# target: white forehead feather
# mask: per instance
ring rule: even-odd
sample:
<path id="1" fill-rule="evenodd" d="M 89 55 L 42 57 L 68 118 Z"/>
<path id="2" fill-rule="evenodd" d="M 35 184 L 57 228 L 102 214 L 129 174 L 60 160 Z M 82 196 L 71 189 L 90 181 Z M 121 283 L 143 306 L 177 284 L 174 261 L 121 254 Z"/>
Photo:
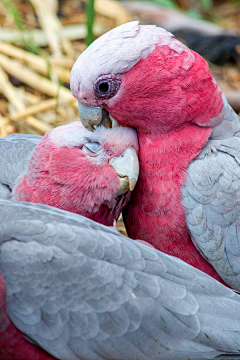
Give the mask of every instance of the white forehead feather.
<path id="1" fill-rule="evenodd" d="M 73 122 L 69 124 L 65 125 L 59 126 L 52 130 L 48 133 L 48 137 L 53 145 L 57 147 L 60 147 L 65 146 L 69 148 L 82 145 L 85 142 L 86 138 L 91 132 L 84 127 L 80 121 L 76 122 Z"/>
<path id="2" fill-rule="evenodd" d="M 126 147 L 132 145 L 137 149 L 138 147 L 138 142 L 137 133 L 135 129 L 128 127 L 124 127 L 120 126 L 116 128 L 112 129 L 106 128 L 104 126 L 98 127 L 92 132 L 85 128 L 80 121 L 76 122 L 72 122 L 72 123 L 56 127 L 48 133 L 48 138 L 50 141 L 56 148 L 64 146 L 70 148 L 79 147 L 89 141 L 103 142 L 108 141 L 113 142 L 111 143 L 119 144 Z"/>
<path id="3" fill-rule="evenodd" d="M 155 48 L 156 44 L 169 45 L 173 35 L 165 30 L 154 25 L 150 25 L 140 26 L 138 21 L 133 21 L 119 26 L 108 32 L 93 42 L 79 57 L 72 68 L 71 77 L 71 89 L 75 97 L 77 97 L 79 81 L 81 83 L 81 87 L 87 88 L 92 87 L 96 79 L 101 75 L 112 73 L 123 73 L 129 70 L 142 58 L 146 58 Z"/>

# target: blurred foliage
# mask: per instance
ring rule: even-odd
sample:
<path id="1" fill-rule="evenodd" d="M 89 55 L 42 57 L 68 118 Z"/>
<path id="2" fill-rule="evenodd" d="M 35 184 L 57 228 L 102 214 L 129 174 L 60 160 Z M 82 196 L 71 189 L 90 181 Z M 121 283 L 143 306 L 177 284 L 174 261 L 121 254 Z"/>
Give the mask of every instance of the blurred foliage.
<path id="1" fill-rule="evenodd" d="M 8 13 L 10 15 L 13 17 L 15 25 L 17 26 L 20 31 L 23 31 L 24 29 L 24 23 L 16 6 L 14 2 L 15 1 L 7 0 L 2 0 L 2 2 Z"/>
<path id="2" fill-rule="evenodd" d="M 153 2 L 160 6 L 172 9 L 181 9 L 185 11 L 189 16 L 196 18 L 202 18 L 202 12 L 203 12 L 208 15 L 211 16 L 213 5 L 213 4 L 212 0 L 195 0 L 196 7 L 195 5 L 194 7 L 194 1 L 190 2 L 189 2 L 185 0 L 142 0 L 145 1 Z M 238 0 L 229 0 L 232 1 L 240 1 Z"/>
<path id="3" fill-rule="evenodd" d="M 160 6 L 166 7 L 168 8 L 177 9 L 178 7 L 177 3 L 173 0 L 150 0 L 150 2 L 153 2 Z M 146 0 L 142 0 L 144 1 Z"/>
<path id="4" fill-rule="evenodd" d="M 24 22 L 18 10 L 14 0 L 1 0 L 8 13 L 13 19 L 15 24 L 20 31 L 21 32 L 25 31 Z M 42 49 L 36 45 L 35 44 L 33 39 L 30 34 L 27 38 L 23 36 L 22 41 L 21 41 L 25 48 L 30 52 L 38 55 L 42 53 Z"/>
<path id="5" fill-rule="evenodd" d="M 32 53 L 39 55 L 43 54 L 45 52 L 40 47 L 35 44 L 33 37 L 32 37 L 30 33 L 27 38 L 28 39 L 24 38 L 22 39 L 22 43 L 27 50 Z"/>
<path id="6" fill-rule="evenodd" d="M 87 30 L 86 45 L 88 46 L 92 43 L 94 39 L 93 30 L 94 19 L 95 15 L 94 6 L 94 0 L 88 0 L 86 4 L 86 22 Z"/>
<path id="7" fill-rule="evenodd" d="M 212 7 L 213 5 L 211 0 L 198 0 L 198 1 L 202 6 L 205 10 L 209 10 L 213 8 Z"/>
<path id="8" fill-rule="evenodd" d="M 193 9 L 189 9 L 191 10 L 187 10 L 186 13 L 188 16 L 196 19 L 200 19 L 202 18 L 202 14 L 197 10 Z"/>

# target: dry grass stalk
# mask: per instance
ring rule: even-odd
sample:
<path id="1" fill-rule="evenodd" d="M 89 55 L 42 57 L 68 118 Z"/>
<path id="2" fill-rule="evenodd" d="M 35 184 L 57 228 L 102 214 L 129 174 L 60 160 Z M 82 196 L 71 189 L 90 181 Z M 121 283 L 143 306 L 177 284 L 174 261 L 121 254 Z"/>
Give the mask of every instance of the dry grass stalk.
<path id="1" fill-rule="evenodd" d="M 29 52 L 21 49 L 16 46 L 11 45 L 6 43 L 0 42 L 0 52 L 1 52 L 6 55 L 13 57 L 19 60 L 24 61 L 24 63 L 28 65 L 38 72 L 44 75 L 48 75 L 49 74 L 49 70 L 55 72 L 60 80 L 69 83 L 70 81 L 70 71 L 61 67 L 55 65 L 48 62 L 48 59 L 44 59 L 44 58 L 37 55 L 32 54 Z"/>
<path id="2" fill-rule="evenodd" d="M 0 115 L 0 137 L 4 137 L 9 135 L 8 129 L 9 123 L 10 125 L 10 120 L 7 118 Z"/>
<path id="3" fill-rule="evenodd" d="M 71 70 L 71 69 L 74 64 L 75 60 L 74 58 L 64 57 L 59 58 L 55 58 L 51 56 L 48 59 L 51 64 L 54 65 L 61 67 L 68 68 Z"/>
<path id="4" fill-rule="evenodd" d="M 34 8 L 37 15 L 42 28 L 46 33 L 49 45 L 54 56 L 57 57 L 62 56 L 61 44 L 66 54 L 72 55 L 74 51 L 71 43 L 66 39 L 60 40 L 58 34 L 62 27 L 60 22 L 55 13 L 51 11 L 47 0 L 30 0 Z"/>
<path id="5" fill-rule="evenodd" d="M 37 104 L 30 106 L 28 106 L 25 110 L 21 111 L 18 112 L 11 115 L 10 114 L 10 119 L 14 121 L 21 119 L 19 118 L 24 118 L 28 116 L 33 115 L 39 112 L 42 112 L 47 111 L 47 110 L 56 108 L 57 104 L 57 99 L 48 99 L 50 100 L 45 100 Z"/>
<path id="6" fill-rule="evenodd" d="M 22 88 L 18 88 L 17 92 L 18 92 L 19 95 L 24 101 L 25 102 L 29 104 L 33 104 L 32 105 L 39 103 L 42 99 L 40 97 L 26 91 Z"/>
<path id="7" fill-rule="evenodd" d="M 74 99 L 71 91 L 63 87 L 59 89 L 59 85 L 54 83 L 47 79 L 35 73 L 24 66 L 18 63 L 17 61 L 10 59 L 3 55 L 0 55 L 0 63 L 5 70 L 5 71 L 33 88 L 38 90 L 51 97 L 56 97 L 58 96 L 67 102 L 71 102 L 71 105 L 76 108 L 78 107 L 77 100 Z"/>
<path id="8" fill-rule="evenodd" d="M 48 46 L 48 40 L 46 35 L 43 30 L 39 29 L 35 29 L 30 31 L 26 31 L 20 32 L 18 30 L 8 29 L 0 27 L 0 41 L 4 41 L 14 43 L 22 43 L 23 40 L 27 41 L 32 40 L 34 44 L 41 47 Z M 60 39 L 65 38 L 69 40 L 83 40 L 86 36 L 86 26 L 83 24 L 78 24 L 74 25 L 69 25 L 65 26 L 59 31 L 58 35 Z M 94 36 L 100 36 L 107 31 L 111 29 L 104 25 L 96 24 L 94 27 Z M 53 58 L 58 62 L 60 58 Z M 71 62 L 75 60 L 70 59 Z"/>
<path id="9" fill-rule="evenodd" d="M 95 8 L 96 12 L 106 17 L 108 17 L 115 20 L 117 26 L 132 20 L 131 16 L 130 15 L 118 1 L 112 0 L 95 0 Z"/>
<path id="10" fill-rule="evenodd" d="M 3 94 L 13 106 L 16 109 L 22 110 L 22 107 L 24 107 L 21 100 L 16 95 L 16 90 L 12 84 L 10 82 L 7 75 L 3 69 L 4 68 L 0 67 L 0 83 L 1 91 Z"/>
<path id="11" fill-rule="evenodd" d="M 51 130 L 52 130 L 53 127 L 48 124 L 45 123 L 40 120 L 39 120 L 32 116 L 29 116 L 25 118 L 26 123 L 31 126 L 43 133 L 45 133 Z"/>
<path id="12" fill-rule="evenodd" d="M 1 91 L 4 95 L 17 111 L 21 111 L 21 112 L 25 110 L 25 106 L 24 104 L 17 95 L 15 87 L 11 84 L 5 71 L 0 67 L 0 81 Z M 32 116 L 27 116 L 25 120 L 28 124 L 34 127 L 42 132 L 45 132 L 51 130 L 52 126 L 51 128 L 48 124 L 45 124 L 41 121 Z"/>

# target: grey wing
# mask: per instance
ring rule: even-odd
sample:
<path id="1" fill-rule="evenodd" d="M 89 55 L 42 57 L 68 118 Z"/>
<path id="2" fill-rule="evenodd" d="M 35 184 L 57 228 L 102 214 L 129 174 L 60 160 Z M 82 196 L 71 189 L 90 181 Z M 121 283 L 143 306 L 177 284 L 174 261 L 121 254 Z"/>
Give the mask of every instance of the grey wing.
<path id="1" fill-rule="evenodd" d="M 0 227 L 1 271 L 7 286 L 7 302 L 9 315 L 16 326 L 56 358 L 69 360 L 78 359 L 94 360 L 107 359 L 125 360 L 207 358 L 213 358 L 224 353 L 239 353 L 240 345 L 240 301 L 239 296 L 210 277 L 179 260 L 123 236 L 114 230 L 72 213 L 38 204 L 22 203 L 0 200 L 1 212 Z"/>
<path id="2" fill-rule="evenodd" d="M 240 291 L 240 141 L 239 118 L 235 113 L 235 117 L 229 110 L 228 115 L 233 120 L 229 127 L 229 131 L 234 129 L 234 134 L 230 134 L 226 132 L 215 137 L 220 139 L 210 139 L 209 141 L 198 157 L 189 165 L 187 181 L 182 189 L 182 200 L 186 213 L 186 221 L 195 245 L 206 259 L 211 263 L 224 281 L 230 286 L 236 290 Z"/>
<path id="3" fill-rule="evenodd" d="M 11 191 L 14 185 L 17 178 L 25 169 L 31 156 L 33 151 L 37 144 L 41 141 L 42 137 L 35 135 L 16 134 L 12 134 L 8 136 L 0 139 L 0 198 L 9 199 L 11 196 Z"/>

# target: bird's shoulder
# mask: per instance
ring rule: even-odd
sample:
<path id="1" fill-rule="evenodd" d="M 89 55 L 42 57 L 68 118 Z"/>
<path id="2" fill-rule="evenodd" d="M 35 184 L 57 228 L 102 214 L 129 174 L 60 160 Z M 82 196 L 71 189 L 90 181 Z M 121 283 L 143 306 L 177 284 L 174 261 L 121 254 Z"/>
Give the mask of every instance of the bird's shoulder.
<path id="1" fill-rule="evenodd" d="M 8 136 L 0 139 L 0 160 L 1 164 L 0 169 L 0 198 L 10 198 L 12 189 L 15 184 L 15 182 L 18 177 L 25 169 L 34 149 L 42 139 L 42 137 L 37 135 L 17 134 L 12 134 Z"/>

